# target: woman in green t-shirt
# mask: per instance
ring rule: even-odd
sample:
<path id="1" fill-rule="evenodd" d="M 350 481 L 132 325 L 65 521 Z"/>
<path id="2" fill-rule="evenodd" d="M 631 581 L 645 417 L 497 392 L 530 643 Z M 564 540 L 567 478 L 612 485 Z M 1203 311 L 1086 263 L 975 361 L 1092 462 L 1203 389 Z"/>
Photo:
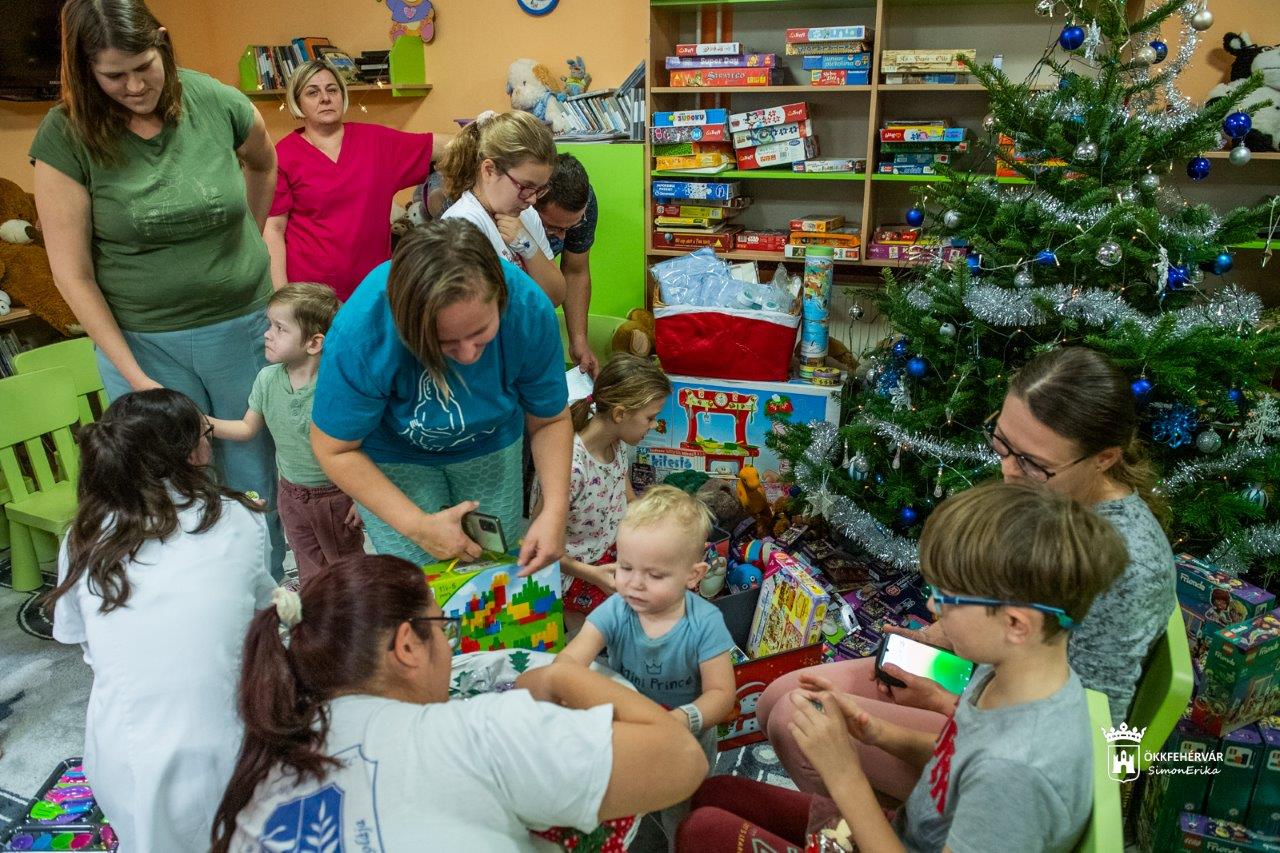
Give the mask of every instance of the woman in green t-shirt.
<path id="1" fill-rule="evenodd" d="M 35 166 L 35 196 L 56 285 L 95 344 L 108 395 L 113 398 L 130 391 L 164 386 L 185 393 L 210 415 L 232 418 L 242 416 L 255 375 L 264 364 L 265 303 L 271 291 L 269 257 L 261 235 L 275 185 L 276 156 L 261 116 L 243 94 L 203 74 L 178 68 L 169 35 L 141 0 L 68 0 L 62 12 L 62 101 L 45 116 L 29 152 Z M 220 448 L 215 461 L 224 482 L 234 489 L 257 491 L 274 507 L 275 473 L 269 437 Z M 274 574 L 279 574 L 283 550 L 277 524 L 273 524 Z"/>

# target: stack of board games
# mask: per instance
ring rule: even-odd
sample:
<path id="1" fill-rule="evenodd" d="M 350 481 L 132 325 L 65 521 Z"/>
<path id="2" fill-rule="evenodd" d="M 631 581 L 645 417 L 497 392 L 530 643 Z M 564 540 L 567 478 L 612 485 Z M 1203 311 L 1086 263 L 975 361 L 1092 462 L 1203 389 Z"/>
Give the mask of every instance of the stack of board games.
<path id="1" fill-rule="evenodd" d="M 727 220 L 742 210 L 750 201 L 741 195 L 741 184 L 737 182 L 714 182 L 656 179 L 651 184 L 655 213 L 654 248 L 697 249 L 705 246 L 721 252 L 734 250 L 736 235 L 744 229 L 741 225 L 729 224 Z M 668 225 L 672 220 L 681 221 L 680 225 Z M 684 224 L 688 219 L 694 224 Z"/>
<path id="2" fill-rule="evenodd" d="M 651 134 L 653 142 L 654 168 L 658 170 L 713 174 L 733 168 L 736 162 L 734 150 L 727 133 L 727 109 L 706 109 L 669 112 L 654 112 L 651 124 Z"/>
<path id="3" fill-rule="evenodd" d="M 781 82 L 781 69 L 777 66 L 776 54 L 745 51 L 741 42 L 719 42 L 715 43 L 684 43 L 676 45 L 675 55 L 666 58 L 665 65 L 669 73 L 669 86 L 674 87 L 753 87 L 775 85 Z"/>
<path id="4" fill-rule="evenodd" d="M 871 28 L 859 25 L 842 26 L 789 28 L 786 32 L 786 54 L 802 56 L 802 68 L 811 86 L 839 86 L 868 85 L 870 81 L 871 54 L 868 47 L 872 33 Z"/>
<path id="5" fill-rule="evenodd" d="M 728 119 L 738 170 L 749 170 L 775 166 L 787 166 L 814 158 L 818 153 L 818 141 L 814 133 L 809 107 L 804 101 L 729 115 Z"/>
<path id="6" fill-rule="evenodd" d="M 881 57 L 881 70 L 884 84 L 964 84 L 970 81 L 969 70 L 962 60 L 976 61 L 976 49 L 946 49 L 928 50 L 910 49 L 906 50 L 883 50 Z"/>
<path id="7" fill-rule="evenodd" d="M 949 127 L 944 120 L 907 120 L 886 120 L 879 132 L 880 143 L 877 170 L 878 174 L 905 175 L 934 175 L 938 164 L 951 164 L 956 155 L 967 153 L 966 129 L 962 127 Z"/>
<path id="8" fill-rule="evenodd" d="M 923 237 L 920 229 L 905 224 L 895 225 L 882 225 L 877 228 L 867 249 L 867 258 L 871 260 L 900 261 L 908 264 L 925 263 L 937 257 L 946 263 L 962 260 L 968 253 L 968 248 L 942 244 L 935 238 Z"/>
<path id="9" fill-rule="evenodd" d="M 785 258 L 803 259 L 807 246 L 819 245 L 832 247 L 835 261 L 859 261 L 861 256 L 861 245 L 860 230 L 857 226 L 845 224 L 845 218 L 840 215 L 811 214 L 791 219 L 787 243 L 784 248 Z"/>

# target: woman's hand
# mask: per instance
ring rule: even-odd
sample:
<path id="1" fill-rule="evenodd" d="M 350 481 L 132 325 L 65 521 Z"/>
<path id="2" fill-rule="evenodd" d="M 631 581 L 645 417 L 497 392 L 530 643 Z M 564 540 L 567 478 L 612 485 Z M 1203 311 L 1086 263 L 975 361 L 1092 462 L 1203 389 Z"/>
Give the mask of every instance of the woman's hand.
<path id="1" fill-rule="evenodd" d="M 434 514 L 422 513 L 418 523 L 406 533 L 407 537 L 429 554 L 438 559 L 460 558 L 466 560 L 477 560 L 482 554 L 482 548 L 462 531 L 461 522 L 464 515 L 477 509 L 479 505 L 476 501 L 465 501 Z"/>
<path id="2" fill-rule="evenodd" d="M 137 379 L 130 381 L 130 387 L 132 391 L 142 391 L 154 389 L 160 389 L 165 386 L 145 374 L 140 374 Z"/>
<path id="3" fill-rule="evenodd" d="M 500 213 L 495 213 L 494 217 L 496 224 L 505 245 L 509 245 L 519 242 L 524 232 L 524 227 L 519 217 Z"/>
<path id="4" fill-rule="evenodd" d="M 357 507 L 353 502 L 344 519 L 344 524 L 348 527 L 354 530 L 358 530 L 363 527 L 363 523 Z"/>
<path id="5" fill-rule="evenodd" d="M 526 577 L 544 568 L 560 558 L 564 550 L 565 528 L 564 518 L 555 512 L 543 511 L 530 525 L 525 534 L 518 557 L 519 571 L 517 577 Z"/>
<path id="6" fill-rule="evenodd" d="M 848 723 L 836 695 L 826 691 L 815 694 L 807 694 L 803 691 L 793 691 L 790 695 L 796 711 L 789 725 L 790 731 L 811 765 L 831 790 L 840 787 L 832 782 L 852 772 L 861 773 L 859 759 L 850 736 Z"/>

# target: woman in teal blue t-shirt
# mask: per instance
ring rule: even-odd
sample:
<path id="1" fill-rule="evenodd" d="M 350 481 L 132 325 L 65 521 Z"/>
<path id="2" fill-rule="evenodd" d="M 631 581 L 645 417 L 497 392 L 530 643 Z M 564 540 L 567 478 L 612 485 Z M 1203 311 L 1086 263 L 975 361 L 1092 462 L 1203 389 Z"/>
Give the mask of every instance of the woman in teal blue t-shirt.
<path id="1" fill-rule="evenodd" d="M 431 222 L 401 239 L 392 260 L 372 270 L 337 315 L 326 338 L 314 397 L 312 443 L 318 460 L 331 479 L 357 502 L 376 550 L 422 563 L 457 556 L 477 558 L 481 549 L 461 531 L 461 517 L 472 509 L 499 517 L 510 542 L 521 530 L 523 498 L 522 443 L 526 431 L 544 496 L 544 510 L 526 531 L 519 562 L 529 572 L 556 561 L 562 551 L 568 503 L 572 434 L 558 325 L 551 302 L 527 274 L 499 259 L 483 232 L 464 219 Z"/>

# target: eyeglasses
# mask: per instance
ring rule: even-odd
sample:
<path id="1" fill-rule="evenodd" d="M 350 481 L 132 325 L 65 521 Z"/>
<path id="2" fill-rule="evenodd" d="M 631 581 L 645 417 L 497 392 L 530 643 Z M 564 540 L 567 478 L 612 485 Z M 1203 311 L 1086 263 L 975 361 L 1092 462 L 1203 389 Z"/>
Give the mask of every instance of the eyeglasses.
<path id="1" fill-rule="evenodd" d="M 461 627 L 461 617 L 439 616 L 420 616 L 406 620 L 417 632 L 416 623 L 423 622 L 440 622 L 445 637 L 453 651 L 457 651 L 460 645 Z M 389 651 L 395 648 L 394 634 L 388 646 Z"/>
<path id="2" fill-rule="evenodd" d="M 536 200 L 545 196 L 550 190 L 550 183 L 539 186 L 529 185 L 517 180 L 508 173 L 504 171 L 502 174 L 515 185 L 519 197 L 524 198 L 531 196 Z"/>
<path id="3" fill-rule="evenodd" d="M 1000 412 L 995 412 L 987 418 L 982 427 L 991 448 L 1001 460 L 1013 456 L 1023 474 L 1032 480 L 1043 483 L 1088 458 L 1091 454 L 1086 454 L 1056 470 L 1049 470 L 1024 455 L 1013 450 L 1004 438 L 996 434 L 996 420 Z"/>
<path id="4" fill-rule="evenodd" d="M 938 607 L 940 614 L 942 605 L 953 605 L 957 606 L 968 605 L 996 607 L 1013 606 L 1030 608 L 1055 617 L 1061 627 L 1065 630 L 1072 630 L 1075 626 L 1074 620 L 1061 608 L 1034 603 L 1004 601 L 990 598 L 969 596 L 951 595 L 940 592 L 935 588 L 926 584 L 925 591 L 928 597 L 933 600 Z"/>

